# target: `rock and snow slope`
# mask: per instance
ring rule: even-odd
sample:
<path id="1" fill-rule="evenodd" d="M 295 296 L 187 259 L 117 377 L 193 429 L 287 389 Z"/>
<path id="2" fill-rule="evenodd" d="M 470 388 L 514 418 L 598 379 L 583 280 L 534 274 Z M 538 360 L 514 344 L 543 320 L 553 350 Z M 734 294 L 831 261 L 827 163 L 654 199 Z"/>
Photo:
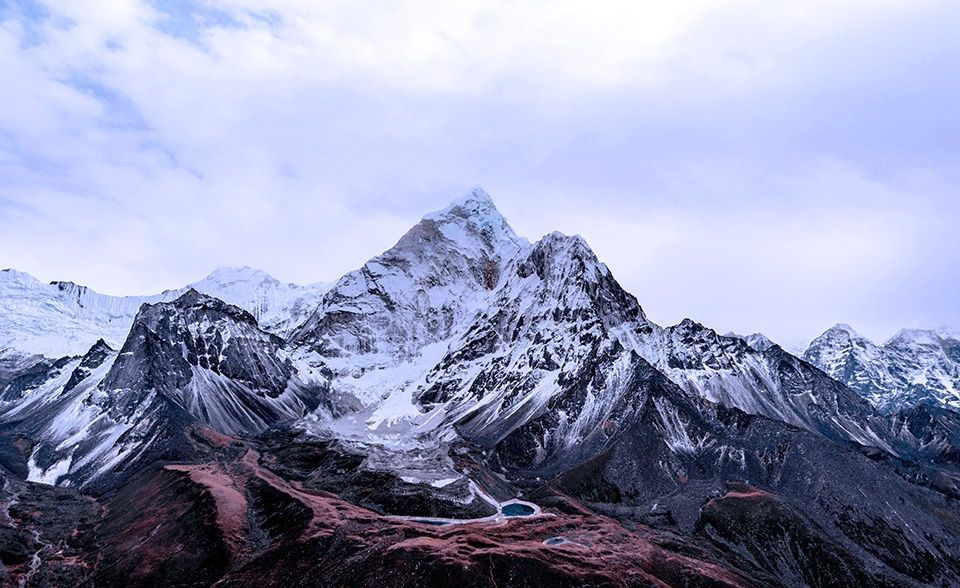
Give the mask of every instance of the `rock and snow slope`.
<path id="1" fill-rule="evenodd" d="M 882 412 L 890 413 L 920 404 L 960 409 L 960 341 L 944 332 L 929 330 L 903 330 L 883 345 L 877 345 L 857 333 L 849 325 L 840 324 L 833 327 L 812 342 L 804 355 L 805 359 L 824 370 L 829 375 L 860 393 Z"/>
<path id="2" fill-rule="evenodd" d="M 81 358 L 66 358 L 53 362 L 46 359 L 6 385 L 0 397 L 0 416 L 7 433 L 14 432 L 34 440 L 35 446 L 28 462 L 30 481 L 79 485 L 100 481 L 101 477 L 156 457 L 175 458 L 189 453 L 189 432 L 201 426 L 226 434 L 257 434 L 274 425 L 295 420 L 315 409 L 322 396 L 322 383 L 300 378 L 290 361 L 282 339 L 259 328 L 251 313 L 191 289 L 173 301 L 143 305 L 123 346 L 116 352 L 101 339 Z"/>
<path id="3" fill-rule="evenodd" d="M 28 274 L 9 269 L 0 271 L 0 348 L 7 348 L 28 354 L 36 354 L 54 358 L 82 354 L 100 338 L 115 346 L 122 344 L 141 305 L 174 300 L 191 288 L 233 304 L 253 314 L 265 329 L 283 335 L 312 312 L 328 285 L 320 283 L 303 286 L 281 283 L 264 272 L 245 267 L 218 269 L 202 280 L 183 288 L 147 296 L 109 296 L 70 282 L 43 283 Z"/>

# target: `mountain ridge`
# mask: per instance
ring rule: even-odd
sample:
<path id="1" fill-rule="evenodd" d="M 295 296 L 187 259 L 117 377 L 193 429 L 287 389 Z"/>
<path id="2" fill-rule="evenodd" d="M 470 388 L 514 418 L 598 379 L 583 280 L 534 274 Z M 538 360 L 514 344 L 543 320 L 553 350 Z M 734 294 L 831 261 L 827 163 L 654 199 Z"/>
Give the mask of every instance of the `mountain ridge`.
<path id="1" fill-rule="evenodd" d="M 213 295 L 244 308 L 255 315 L 271 330 L 284 333 L 305 317 L 307 307 L 329 287 L 324 282 L 301 286 L 281 283 L 264 272 L 243 266 L 235 268 L 218 268 L 202 279 L 181 288 L 164 291 L 158 294 L 138 296 L 116 296 L 106 295 L 68 281 L 55 281 L 45 284 L 27 273 L 9 269 L 0 272 L 0 347 L 13 348 L 25 353 L 44 355 L 51 358 L 82 354 L 98 339 L 102 338 L 118 347 L 125 337 L 141 304 L 174 300 L 191 288 Z"/>
<path id="2" fill-rule="evenodd" d="M 0 474 L 20 477 L 11 486 L 26 500 L 38 482 L 65 492 L 78 487 L 106 506 L 99 544 L 129 560 L 130 545 L 150 545 L 152 567 L 169 558 L 218 556 L 214 579 L 278 565 L 287 579 L 315 565 L 298 559 L 298 549 L 332 533 L 337 541 L 317 547 L 338 565 L 358 560 L 380 575 L 378 545 L 390 545 L 406 575 L 451 560 L 457 569 L 478 569 L 493 552 L 505 555 L 488 569 L 492 579 L 511 561 L 536 564 L 577 586 L 584 575 L 553 558 L 572 549 L 598 570 L 620 557 L 601 546 L 666 532 L 653 562 L 633 563 L 633 570 L 660 570 L 680 552 L 698 558 L 670 581 L 695 583 L 701 572 L 728 585 L 878 584 L 907 585 L 960 582 L 960 450 L 960 413 L 921 404 L 886 416 L 827 372 L 757 337 L 725 336 L 689 318 L 669 327 L 655 324 L 581 237 L 552 232 L 533 243 L 516 235 L 488 196 L 477 189 L 442 210 L 426 215 L 386 251 L 344 276 L 317 298 L 301 323 L 261 321 L 268 308 L 243 308 L 192 288 L 138 307 L 121 347 L 99 338 L 84 352 L 54 360 L 19 354 L 0 355 L 5 381 L 0 388 Z M 257 291 L 230 281 L 232 274 L 277 288 L 265 274 L 243 267 L 212 279 L 228 293 Z M 896 348 L 928 350 L 928 338 L 905 331 Z M 121 585 L 131 576 L 93 562 L 88 566 Z M 28 538 L 52 528 L 26 518 L 19 527 Z M 118 504 L 151 513 L 141 522 L 117 509 Z M 336 550 L 342 540 L 352 541 L 362 561 Z M 857 340 L 848 326 L 831 333 L 840 343 Z M 179 522 L 187 510 L 202 524 L 201 531 Z M 533 511 L 513 519 L 505 504 Z M 505 538 L 490 529 L 516 530 Z"/>

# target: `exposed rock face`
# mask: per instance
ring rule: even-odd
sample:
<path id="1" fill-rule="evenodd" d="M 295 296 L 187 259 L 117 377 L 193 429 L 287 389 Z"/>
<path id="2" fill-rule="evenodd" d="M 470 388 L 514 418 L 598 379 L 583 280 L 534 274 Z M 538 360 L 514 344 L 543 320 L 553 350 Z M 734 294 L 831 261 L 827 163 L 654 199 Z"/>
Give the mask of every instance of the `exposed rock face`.
<path id="1" fill-rule="evenodd" d="M 59 488 L 60 519 L 12 520 L 10 539 L 0 533 L 0 553 L 12 561 L 26 559 L 38 545 L 30 541 L 35 532 L 41 541 L 51 541 L 80 528 L 69 548 L 61 548 L 71 563 L 61 568 L 52 550 L 41 559 L 40 570 L 49 579 L 82 578 L 97 585 L 127 585 L 189 583 L 193 585 L 270 586 L 309 586 L 318 584 L 375 586 L 448 585 L 452 582 L 468 586 L 533 585 L 579 586 L 636 585 L 751 586 L 756 584 L 709 553 L 674 535 L 638 525 L 630 530 L 611 519 L 593 514 L 558 496 L 548 516 L 488 525 L 431 526 L 401 519 L 352 504 L 326 492 L 299 487 L 262 466 L 256 450 L 221 454 L 213 463 L 148 468 L 131 477 L 99 505 Z M 7 568 L 11 580 L 22 579 L 28 571 L 22 567 Z M 564 537 L 565 544 L 550 543 L 546 539 Z M 54 502 L 47 499 L 39 508 L 48 510 Z M 20 490 L 21 497 L 36 487 Z"/>
<path id="2" fill-rule="evenodd" d="M 539 425 L 543 436 L 531 450 L 541 462 L 557 451 L 580 442 L 606 420 L 611 427 L 623 398 L 632 394 L 629 378 L 632 366 L 643 360 L 622 345 L 611 331 L 646 320 L 635 299 L 623 292 L 581 239 L 554 233 L 529 248 L 527 252 L 506 268 L 503 286 L 490 310 L 480 316 L 460 339 L 451 344 L 447 355 L 425 377 L 426 386 L 417 396 L 422 404 L 443 404 L 444 420 L 455 425 L 461 434 L 484 445 L 493 445 L 518 428 L 540 419 L 548 419 Z"/>
<path id="3" fill-rule="evenodd" d="M 103 339 L 99 339 L 83 357 L 79 365 L 75 368 L 66 384 L 64 388 L 64 392 L 69 392 L 92 374 L 94 370 L 98 368 L 111 358 L 114 351 Z"/>
<path id="4" fill-rule="evenodd" d="M 21 482 L 0 468 L 0 583 L 4 586 L 82 586 L 97 563 L 98 543 L 95 531 L 102 515 L 100 504 L 94 498 L 80 495 L 73 489 Z"/>
<path id="5" fill-rule="evenodd" d="M 643 346 L 641 350 L 650 361 L 672 380 L 693 395 L 753 414 L 763 415 L 819 433 L 836 440 L 847 440 L 866 445 L 889 447 L 882 437 L 884 432 L 869 422 L 872 411 L 868 404 L 847 388 L 826 376 L 819 370 L 775 346 L 763 352 L 756 351 L 739 338 L 720 336 L 714 331 L 688 319 L 678 325 L 664 329 L 654 341 Z"/>
<path id="6" fill-rule="evenodd" d="M 41 361 L 43 357 L 38 355 L 27 353 L 13 349 L 5 348 L 0 349 L 0 392 L 4 389 L 11 379 L 23 373 L 23 371 L 31 367 Z"/>
<path id="7" fill-rule="evenodd" d="M 0 401 L 13 403 L 22 399 L 32 391 L 39 388 L 52 379 L 62 374 L 68 367 L 76 364 L 75 358 L 65 357 L 58 360 L 39 359 L 27 368 L 14 372 L 0 393 Z"/>
<path id="8" fill-rule="evenodd" d="M 114 409 L 124 413 L 144 400 L 139 393 L 150 391 L 166 394 L 203 422 L 225 433 L 256 432 L 284 417 L 289 418 L 302 414 L 305 408 L 292 393 L 281 399 L 290 382 L 293 371 L 289 360 L 285 359 L 280 338 L 261 331 L 252 315 L 236 307 L 191 290 L 173 302 L 145 306 L 139 314 L 118 359 L 101 385 L 105 390 L 114 391 Z"/>
<path id="9" fill-rule="evenodd" d="M 742 484 L 730 483 L 722 496 L 708 500 L 697 522 L 697 531 L 728 547 L 744 565 L 769 574 L 785 584 L 803 586 L 845 585 L 850 586 L 882 585 L 883 579 L 871 575 L 859 560 L 802 513 L 774 495 Z"/>
<path id="10" fill-rule="evenodd" d="M 876 345 L 846 325 L 841 324 L 831 328 L 812 342 L 803 357 L 822 369 L 833 378 L 846 384 L 866 398 L 883 413 L 891 413 L 920 404 L 960 409 L 960 341 L 944 333 L 920 330 L 904 330 L 882 346 Z"/>

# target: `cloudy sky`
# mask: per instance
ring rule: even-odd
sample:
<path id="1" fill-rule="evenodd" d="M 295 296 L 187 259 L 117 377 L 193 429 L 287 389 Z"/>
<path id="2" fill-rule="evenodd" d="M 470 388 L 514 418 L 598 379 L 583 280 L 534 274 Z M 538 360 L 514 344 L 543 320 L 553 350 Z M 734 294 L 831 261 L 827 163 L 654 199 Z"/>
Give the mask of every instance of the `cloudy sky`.
<path id="1" fill-rule="evenodd" d="M 917 0 L 530 2 L 391 2 L 291 0 L 134 1 L 124 0 L 44 2 L 0 0 L 0 266 L 21 269 L 44 280 L 69 279 L 111 294 L 149 293 L 198 279 L 217 266 L 246 264 L 294 282 L 332 280 L 388 247 L 417 219 L 479 184 L 487 190 L 518 232 L 532 239 L 552 230 L 582 234 L 656 321 L 666 324 L 690 317 L 721 330 L 762 331 L 789 345 L 800 345 L 840 320 L 881 341 L 903 326 L 960 325 L 960 2 Z"/>

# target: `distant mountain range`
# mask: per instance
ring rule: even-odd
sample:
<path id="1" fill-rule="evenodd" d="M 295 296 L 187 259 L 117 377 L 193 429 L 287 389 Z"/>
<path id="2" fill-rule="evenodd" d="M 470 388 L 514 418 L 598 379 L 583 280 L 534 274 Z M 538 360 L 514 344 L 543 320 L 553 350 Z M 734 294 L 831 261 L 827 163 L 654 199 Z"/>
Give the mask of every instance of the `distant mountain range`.
<path id="1" fill-rule="evenodd" d="M 41 517 L 14 517 L 10 537 L 26 542 L 91 525 L 90 544 L 75 544 L 70 566 L 41 544 L 39 566 L 54 576 L 76 568 L 98 583 L 170 582 L 196 567 L 196 582 L 248 584 L 267 573 L 280 584 L 311 574 L 332 585 L 360 580 L 378 585 L 471 583 L 581 585 L 911 585 L 960 583 L 960 416 L 957 392 L 960 343 L 942 333 L 904 332 L 880 348 L 841 325 L 820 336 L 800 359 L 761 335 L 722 335 L 690 319 L 665 327 L 653 323 L 581 237 L 552 233 L 533 243 L 516 235 L 485 192 L 478 188 L 443 210 L 427 215 L 387 251 L 330 285 L 291 286 L 249 268 L 216 271 L 200 283 L 149 297 L 112 298 L 69 283 L 44 284 L 11 269 L 0 274 L 0 466 L 8 481 L 8 503 L 32 503 L 39 513 L 54 508 L 41 483 L 63 487 L 57 526 Z M 527 504 L 529 519 L 504 522 L 509 504 Z M 192 527 L 179 519 L 188 510 L 199 522 Z M 140 520 L 124 515 L 128 509 L 147 509 Z M 137 551 L 149 554 L 149 566 L 135 560 Z M 304 559 L 304 544 L 322 555 Z"/>
<path id="2" fill-rule="evenodd" d="M 812 342 L 803 358 L 821 368 L 832 377 L 844 383 L 866 398 L 881 411 L 888 413 L 920 404 L 945 407 L 956 410 L 960 409 L 960 342 L 953 333 L 943 330 L 903 330 L 883 345 L 877 345 L 857 333 L 848 325 L 840 324 L 833 327 Z"/>
<path id="3" fill-rule="evenodd" d="M 317 304 L 329 285 L 320 283 L 303 286 L 282 283 L 264 272 L 246 267 L 218 269 L 202 280 L 181 288 L 147 296 L 108 296 L 70 282 L 57 281 L 46 284 L 25 273 L 10 269 L 0 271 L 0 348 L 53 357 L 82 354 L 100 337 L 116 347 L 123 342 L 141 305 L 145 303 L 170 302 L 192 288 L 240 307 L 253 314 L 263 327 L 277 333 L 285 333 L 304 320 Z"/>

